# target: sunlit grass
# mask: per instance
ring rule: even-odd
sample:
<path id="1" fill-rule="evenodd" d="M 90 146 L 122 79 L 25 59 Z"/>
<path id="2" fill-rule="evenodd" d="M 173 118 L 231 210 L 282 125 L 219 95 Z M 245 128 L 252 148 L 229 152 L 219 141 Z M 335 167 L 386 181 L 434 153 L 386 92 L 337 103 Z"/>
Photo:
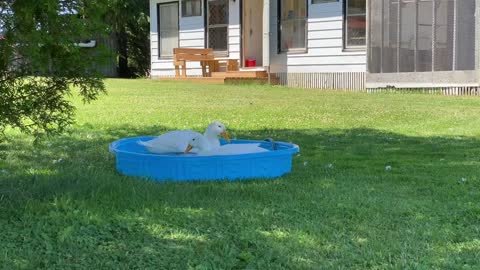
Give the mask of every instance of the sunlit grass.
<path id="1" fill-rule="evenodd" d="M 438 95 L 345 93 L 251 85 L 233 86 L 161 82 L 145 80 L 107 80 L 108 93 L 92 104 L 83 104 L 80 99 L 73 98 L 77 109 L 77 121 L 69 134 L 32 144 L 32 139 L 11 130 L 7 134 L 9 139 L 0 145 L 0 268 L 119 269 L 390 269 L 479 269 L 480 190 L 480 99 L 472 97 L 447 97 Z M 302 152 L 294 158 L 292 173 L 278 180 L 210 183 L 158 183 L 121 176 L 115 170 L 115 159 L 108 151 L 108 143 L 123 137 L 158 134 L 168 130 L 188 128 L 202 131 L 213 119 L 225 122 L 234 138 L 273 139 L 299 144 Z"/>

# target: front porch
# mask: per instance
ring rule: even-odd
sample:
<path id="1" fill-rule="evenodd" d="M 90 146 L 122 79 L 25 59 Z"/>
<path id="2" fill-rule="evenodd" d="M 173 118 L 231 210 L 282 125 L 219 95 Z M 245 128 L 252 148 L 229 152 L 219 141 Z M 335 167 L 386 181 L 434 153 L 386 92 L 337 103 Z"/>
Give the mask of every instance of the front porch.
<path id="1" fill-rule="evenodd" d="M 179 77 L 156 78 L 159 80 L 178 81 L 183 81 L 205 83 L 215 83 L 219 84 L 229 82 L 235 82 L 240 83 L 244 82 L 248 82 L 269 83 L 268 72 L 259 68 L 250 69 L 246 68 L 242 68 L 236 71 L 222 71 L 212 72 L 210 77 L 193 76 Z M 279 80 L 274 76 L 270 76 L 270 83 L 275 83 Z"/>
<path id="2" fill-rule="evenodd" d="M 188 81 L 214 83 L 223 83 L 229 81 L 241 82 L 246 81 L 253 81 L 265 83 L 267 82 L 271 82 L 266 68 L 257 66 L 249 67 L 240 67 L 239 59 L 216 57 L 213 49 L 211 48 L 204 49 L 198 48 L 173 48 L 173 64 L 175 68 L 175 77 L 163 78 L 165 80 Z M 192 74 L 189 69 L 193 65 L 200 64 L 202 72 L 200 77 L 198 74 Z"/>

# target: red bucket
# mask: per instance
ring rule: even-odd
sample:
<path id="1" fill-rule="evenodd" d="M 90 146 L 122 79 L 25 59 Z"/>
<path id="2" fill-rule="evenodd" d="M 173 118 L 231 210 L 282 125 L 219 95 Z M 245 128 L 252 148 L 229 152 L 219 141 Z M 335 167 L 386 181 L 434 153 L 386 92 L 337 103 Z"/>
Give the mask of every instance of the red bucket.
<path id="1" fill-rule="evenodd" d="M 245 66 L 248 67 L 256 67 L 256 60 L 254 59 L 246 59 L 245 62 Z"/>

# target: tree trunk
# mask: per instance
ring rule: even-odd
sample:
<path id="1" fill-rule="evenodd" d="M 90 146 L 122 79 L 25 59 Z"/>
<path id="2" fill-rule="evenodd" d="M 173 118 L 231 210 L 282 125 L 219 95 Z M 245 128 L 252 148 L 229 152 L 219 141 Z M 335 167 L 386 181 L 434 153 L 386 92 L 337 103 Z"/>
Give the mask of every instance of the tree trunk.
<path id="1" fill-rule="evenodd" d="M 118 71 L 119 77 L 124 78 L 132 77 L 131 76 L 130 71 L 128 65 L 128 57 L 127 40 L 128 42 L 127 35 L 124 27 L 120 32 L 117 33 L 118 51 Z"/>

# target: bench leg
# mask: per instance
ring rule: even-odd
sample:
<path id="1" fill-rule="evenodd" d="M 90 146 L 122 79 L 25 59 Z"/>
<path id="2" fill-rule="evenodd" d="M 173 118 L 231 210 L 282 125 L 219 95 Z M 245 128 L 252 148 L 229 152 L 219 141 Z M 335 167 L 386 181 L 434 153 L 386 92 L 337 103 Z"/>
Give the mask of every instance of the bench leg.
<path id="1" fill-rule="evenodd" d="M 200 63 L 202 68 L 202 77 L 207 77 L 206 64 L 206 62 L 205 61 L 201 61 Z"/>
<path id="2" fill-rule="evenodd" d="M 182 77 L 187 77 L 186 72 L 187 71 L 186 66 L 186 62 L 182 67 Z"/>
<path id="3" fill-rule="evenodd" d="M 178 65 L 175 65 L 175 77 L 180 77 L 180 70 Z"/>

